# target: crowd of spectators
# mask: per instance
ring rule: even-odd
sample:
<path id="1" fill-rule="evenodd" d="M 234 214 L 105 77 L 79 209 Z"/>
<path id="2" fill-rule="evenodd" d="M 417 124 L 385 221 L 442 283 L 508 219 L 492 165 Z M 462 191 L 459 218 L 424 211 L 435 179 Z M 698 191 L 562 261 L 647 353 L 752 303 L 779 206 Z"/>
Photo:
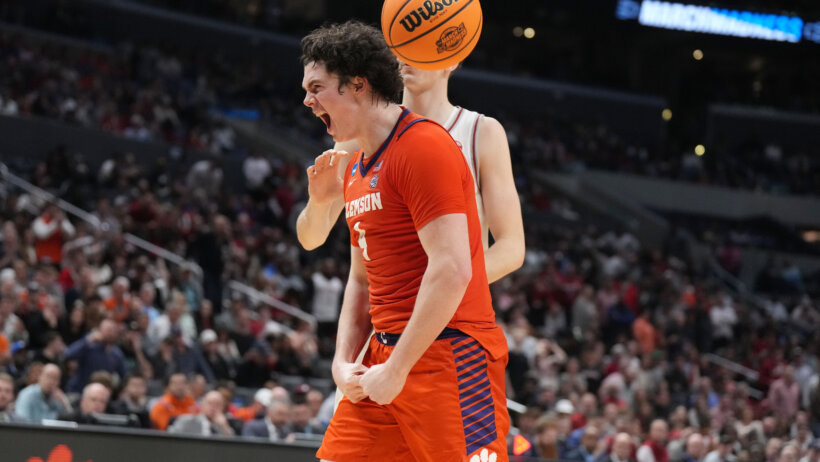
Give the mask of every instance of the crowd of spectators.
<path id="1" fill-rule="evenodd" d="M 127 155 L 114 157 L 88 176 L 83 174 L 88 167 L 64 148 L 57 149 L 27 177 L 32 183 L 74 202 L 92 213 L 91 223 L 67 215 L 55 205 L 9 185 L 2 190 L 0 253 L 0 370 L 12 393 L 0 387 L 1 420 L 39 421 L 57 419 L 90 424 L 130 425 L 193 434 L 235 434 L 281 440 L 318 437 L 329 420 L 327 405 L 321 421 L 318 412 L 327 397 L 332 406 L 329 360 L 335 343 L 332 336 L 317 337 L 317 328 L 332 333 L 338 313 L 346 267 L 325 253 L 301 253 L 289 225 L 303 195 L 300 165 L 275 163 L 254 154 L 245 159 L 247 190 L 231 191 L 223 187 L 221 169 L 215 161 L 205 159 L 181 170 L 171 161 L 161 175 Z M 227 280 L 240 280 L 260 293 L 315 313 L 318 324 L 287 316 L 226 287 Z M 125 234 L 132 233 L 189 258 L 189 264 L 173 265 L 128 243 Z M 120 421 L 99 413 L 125 416 Z"/>
<path id="2" fill-rule="evenodd" d="M 220 53 L 210 55 L 153 45 L 120 44 L 112 49 L 81 49 L 3 34 L 0 38 L 0 71 L 7 76 L 0 84 L 0 113 L 7 115 L 31 115 L 53 118 L 80 125 L 94 127 L 135 139 L 167 142 L 176 151 L 204 151 L 220 155 L 243 154 L 247 151 L 237 142 L 234 128 L 212 113 L 231 108 L 248 108 L 261 119 L 280 130 L 327 145 L 330 141 L 324 131 L 299 104 L 298 85 L 282 81 L 282 73 L 273 65 Z M 805 150 L 793 152 L 767 143 L 750 143 L 734 148 L 711 145 L 709 156 L 699 157 L 689 150 L 672 146 L 651 149 L 623 138 L 603 125 L 593 125 L 552 116 L 535 119 L 510 113 L 498 115 L 507 129 L 515 166 L 567 172 L 596 169 L 651 176 L 704 184 L 791 194 L 820 194 L 816 156 Z"/>
<path id="3" fill-rule="evenodd" d="M 208 53 L 156 44 L 121 43 L 111 48 L 81 48 L 5 34 L 0 37 L 0 71 L 7 77 L 0 82 L 0 114 L 41 116 L 97 128 L 135 139 L 167 142 L 176 151 L 202 151 L 220 155 L 246 155 L 232 126 L 213 114 L 242 108 L 282 132 L 330 145 L 326 132 L 301 105 L 297 82 L 286 80 L 285 75 L 273 62 L 250 60 L 222 51 Z M 573 172 L 596 169 L 651 176 L 704 184 L 788 194 L 820 195 L 816 148 L 788 149 L 763 141 L 749 142 L 733 147 L 720 143 L 709 147 L 709 154 L 700 158 L 689 148 L 672 145 L 650 148 L 623 138 L 603 124 L 582 123 L 555 115 L 529 119 L 514 113 L 496 114 L 508 131 L 513 158 L 517 167 Z M 471 101 L 458 101 L 468 107 Z"/>
<path id="4" fill-rule="evenodd" d="M 672 253 L 646 252 L 632 235 L 583 229 L 568 230 L 547 226 L 528 230 L 528 250 L 524 268 L 495 287 L 496 307 L 510 344 L 509 380 L 516 400 L 528 406 L 528 411 L 517 420 L 519 432 L 536 446 L 531 452 L 550 458 L 585 460 L 607 454 L 617 433 L 627 432 L 635 450 L 646 442 L 655 459 L 637 452 L 638 461 L 684 460 L 687 440 L 703 440 L 706 448 L 722 451 L 718 460 L 778 460 L 779 445 L 796 449 L 796 457 L 814 456 L 809 447 L 820 429 L 818 370 L 817 302 L 808 298 L 776 298 L 760 307 L 732 295 Z M 711 353 L 733 362 L 736 368 L 727 369 Z M 690 458 L 701 461 L 707 454 L 702 450 Z M 766 459 L 760 458 L 766 445 L 770 445 Z"/>
<path id="5" fill-rule="evenodd" d="M 217 115 L 233 109 L 247 110 L 246 117 L 260 118 L 305 136 L 320 138 L 324 131 L 312 121 L 310 113 L 299 106 L 298 82 L 283 80 L 281 68 L 274 62 L 237 57 L 224 50 L 211 51 L 176 48 L 166 43 L 118 43 L 114 46 L 93 45 L 79 46 L 36 36 L 17 35 L 4 32 L 0 34 L 0 71 L 4 77 L 0 81 L 0 114 L 14 116 L 36 116 L 60 120 L 70 124 L 95 128 L 137 140 L 167 143 L 177 155 L 187 151 L 207 152 L 216 155 L 243 154 L 247 151 L 237 144 L 237 136 L 233 128 Z"/>
<path id="6" fill-rule="evenodd" d="M 32 183 L 91 212 L 100 227 L 67 215 L 36 196 L 8 186 L 2 190 L 0 265 L 0 421 L 59 419 L 88 424 L 123 424 L 198 435 L 237 435 L 287 441 L 321 434 L 333 408 L 328 364 L 349 252 L 344 228 L 337 227 L 321 251 L 301 252 L 293 232 L 293 222 L 306 195 L 303 165 L 225 148 L 208 135 L 207 150 L 224 156 L 244 154 L 245 187 L 225 184 L 221 160 L 171 158 L 149 165 L 123 153 L 95 167 L 61 147 L 25 175 Z M 519 189 L 528 215 L 526 260 L 522 269 L 492 287 L 498 321 L 505 328 L 510 348 L 509 397 L 527 406 L 526 413 L 514 415 L 515 433 L 532 444 L 527 454 L 569 460 L 627 462 L 716 461 L 816 462 L 819 454 L 814 438 L 820 434 L 820 386 L 818 376 L 817 300 L 781 298 L 762 308 L 732 294 L 692 263 L 672 239 L 663 250 L 649 251 L 631 233 L 595 227 L 565 204 L 528 181 L 528 169 L 567 169 L 620 158 L 637 166 L 650 155 L 638 148 L 629 148 L 606 130 L 554 123 L 556 129 L 508 121 Z M 46 46 L 33 51 L 13 38 L 2 45 L 3 63 L 17 82 L 4 88 L 4 104 L 24 113 L 66 118 L 54 110 L 88 89 L 93 108 L 106 99 L 127 114 L 157 113 L 155 88 L 166 88 L 164 80 L 147 84 L 132 73 L 86 85 L 69 76 L 77 63 L 99 59 L 63 60 Z M 184 128 L 171 138 L 154 117 L 144 130 L 187 149 L 191 132 L 205 132 L 184 113 L 200 73 L 184 66 L 178 72 L 182 106 L 171 106 Z M 318 325 L 287 316 L 230 290 L 228 280 L 242 281 L 264 294 L 314 314 Z M 129 244 L 124 234 L 131 233 L 192 260 L 196 265 L 172 265 Z M 149 55 L 146 76 L 171 56 L 136 48 L 128 63 Z M 736 364 L 731 370 L 719 365 L 712 353 Z M 138 105 L 145 91 L 149 105 Z M 92 115 L 89 125 L 103 124 Z"/>
<path id="7" fill-rule="evenodd" d="M 28 177 L 36 186 L 64 192 L 106 225 L 96 228 L 12 187 L 5 191 L 0 259 L 0 363 L 17 395 L 16 403 L 2 405 L 2 419 L 64 419 L 84 423 L 112 423 L 95 417 L 100 410 L 126 416 L 122 423 L 197 434 L 250 435 L 283 440 L 319 433 L 329 420 L 330 386 L 310 388 L 310 377 L 327 377 L 347 258 L 345 234 L 339 226 L 319 253 L 301 252 L 291 229 L 305 192 L 300 165 L 248 156 L 244 191 L 221 186 L 220 164 L 204 159 L 187 168 L 169 161 L 164 176 L 126 156 L 110 159 L 93 175 L 66 150 L 58 149 Z M 820 431 L 820 391 L 817 371 L 818 319 L 816 300 L 782 298 L 763 308 L 744 302 L 695 268 L 672 239 L 663 250 L 649 252 L 629 232 L 601 231 L 558 199 L 529 186 L 524 177 L 519 179 L 531 223 L 527 227 L 528 250 L 523 268 L 492 287 L 499 323 L 504 327 L 510 345 L 509 396 L 529 409 L 514 418 L 517 434 L 531 442 L 530 455 L 578 459 L 605 454 L 618 433 L 626 432 L 635 450 L 659 418 L 671 426 L 652 451 L 668 444 L 671 458 L 683 459 L 683 441 L 702 439 L 704 446 L 754 460 L 760 445 L 799 439 L 798 455 L 810 455 L 812 430 Z M 318 316 L 318 328 L 236 295 L 224 283 L 230 279 L 244 281 L 264 293 Z M 203 269 L 201 279 L 192 266 L 175 266 L 139 251 L 122 238 L 127 231 L 186 256 Z M 741 375 L 707 360 L 712 352 L 747 369 Z"/>
<path id="8" fill-rule="evenodd" d="M 777 194 L 820 195 L 820 163 L 816 146 L 807 146 L 801 149 L 788 149 L 765 141 L 749 139 L 737 146 L 731 146 L 722 141 L 708 147 L 707 155 L 697 156 L 692 146 L 683 147 L 672 143 L 658 147 L 649 147 L 634 142 L 614 132 L 604 124 L 583 123 L 557 115 L 534 118 L 529 118 L 510 113 L 499 117 L 507 130 L 515 160 L 522 165 L 553 171 L 577 172 L 592 169 L 662 178 L 698 184 L 759 191 Z"/>

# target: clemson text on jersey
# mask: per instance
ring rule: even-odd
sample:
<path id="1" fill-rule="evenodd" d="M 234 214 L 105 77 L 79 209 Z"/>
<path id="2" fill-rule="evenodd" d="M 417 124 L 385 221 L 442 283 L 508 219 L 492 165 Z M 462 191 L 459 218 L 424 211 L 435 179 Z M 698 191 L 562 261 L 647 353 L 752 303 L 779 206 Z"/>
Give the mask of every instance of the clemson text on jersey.
<path id="1" fill-rule="evenodd" d="M 345 212 L 346 218 L 354 217 L 360 214 L 372 211 L 383 209 L 380 193 L 381 192 L 370 193 L 356 199 L 346 202 L 345 207 Z"/>

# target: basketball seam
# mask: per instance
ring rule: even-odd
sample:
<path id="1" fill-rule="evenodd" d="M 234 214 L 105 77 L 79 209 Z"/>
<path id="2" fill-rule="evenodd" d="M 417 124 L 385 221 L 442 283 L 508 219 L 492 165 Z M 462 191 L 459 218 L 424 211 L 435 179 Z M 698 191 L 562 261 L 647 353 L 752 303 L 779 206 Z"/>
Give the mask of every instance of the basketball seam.
<path id="1" fill-rule="evenodd" d="M 454 53 L 446 57 L 440 59 L 429 61 L 421 61 L 414 59 L 412 59 L 399 52 L 397 49 L 393 48 L 393 52 L 401 57 L 406 59 L 412 63 L 423 64 L 430 64 L 447 60 L 451 58 L 464 50 L 466 46 L 473 42 L 481 30 L 481 26 L 483 25 L 483 15 L 482 15 L 479 26 L 473 36 L 470 40 L 466 42 L 465 46 L 458 50 Z"/>
<path id="2" fill-rule="evenodd" d="M 392 47 L 391 42 L 392 44 L 392 30 L 396 20 L 399 16 L 398 12 L 397 14 L 395 14 L 393 19 L 388 30 L 388 40 L 389 42 L 387 46 Z M 411 2 L 413 0 L 406 0 L 405 2 L 398 10 L 399 14 L 407 5 L 407 4 Z M 383 7 L 383 11 L 384 13 L 384 9 Z"/>
<path id="3" fill-rule="evenodd" d="M 466 4 L 462 6 L 459 10 L 437 25 L 421 34 L 413 38 L 402 43 L 393 45 L 389 45 L 391 49 L 403 46 L 413 42 L 421 38 L 434 31 L 440 27 L 444 25 L 459 14 L 475 0 L 469 0 Z M 390 32 L 389 36 L 392 42 L 392 26 L 395 22 L 395 20 L 398 16 L 398 14 L 391 24 Z M 410 0 L 408 0 L 408 4 Z M 483 19 L 483 12 L 482 17 Z"/>

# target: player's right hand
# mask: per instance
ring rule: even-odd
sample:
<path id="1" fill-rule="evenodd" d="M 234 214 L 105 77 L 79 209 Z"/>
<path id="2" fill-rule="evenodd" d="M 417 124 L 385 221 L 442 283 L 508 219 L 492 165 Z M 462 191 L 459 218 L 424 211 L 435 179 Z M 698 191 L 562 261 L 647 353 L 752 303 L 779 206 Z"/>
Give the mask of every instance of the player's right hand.
<path id="1" fill-rule="evenodd" d="M 311 200 L 320 205 L 330 202 L 339 197 L 343 194 L 344 183 L 343 174 L 339 167 L 340 162 L 346 163 L 350 154 L 345 151 L 327 150 L 315 159 L 315 164 L 307 168 L 308 182 L 308 191 Z"/>
<path id="2" fill-rule="evenodd" d="M 362 389 L 360 382 L 361 376 L 369 369 L 365 366 L 358 363 L 334 363 L 332 370 L 333 379 L 343 394 L 351 401 L 355 403 L 368 397 Z"/>

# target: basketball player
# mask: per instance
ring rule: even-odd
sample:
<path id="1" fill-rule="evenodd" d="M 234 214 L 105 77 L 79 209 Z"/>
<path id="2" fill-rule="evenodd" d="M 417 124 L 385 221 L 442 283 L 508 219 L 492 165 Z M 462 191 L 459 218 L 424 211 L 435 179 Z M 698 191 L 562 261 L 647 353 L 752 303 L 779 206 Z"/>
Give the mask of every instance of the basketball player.
<path id="1" fill-rule="evenodd" d="M 480 453 L 494 460 L 506 460 L 506 434 L 509 426 L 504 389 L 504 371 L 507 356 L 506 341 L 495 321 L 490 301 L 474 184 L 470 170 L 454 141 L 441 126 L 396 104 L 402 78 L 379 30 L 357 22 L 319 28 L 302 40 L 303 86 L 306 91 L 305 104 L 322 119 L 336 142 L 355 140 L 361 148 L 344 173 L 344 212 L 351 235 L 351 268 L 339 322 L 333 377 L 345 396 L 333 418 L 317 456 L 332 461 L 384 460 L 382 455 L 390 454 L 389 460 L 460 461 Z M 369 337 L 370 346 L 362 364 L 355 363 L 355 357 Z M 370 335 L 371 323 L 377 335 Z"/>
<path id="2" fill-rule="evenodd" d="M 438 71 L 421 70 L 402 63 L 400 68 L 404 84 L 403 105 L 409 109 L 439 123 L 447 129 L 461 149 L 475 179 L 475 191 L 485 251 L 485 263 L 489 282 L 494 282 L 519 268 L 523 262 L 525 246 L 521 210 L 512 172 L 509 149 L 504 128 L 496 119 L 452 105 L 447 96 L 449 78 L 457 65 Z M 355 141 L 337 143 L 334 149 L 321 154 L 308 170 L 310 200 L 297 219 L 297 237 L 306 250 L 313 250 L 324 243 L 343 208 L 342 183 L 340 178 L 350 159 L 349 153 L 359 148 Z M 495 243 L 488 247 L 488 229 L 492 234 Z"/>

